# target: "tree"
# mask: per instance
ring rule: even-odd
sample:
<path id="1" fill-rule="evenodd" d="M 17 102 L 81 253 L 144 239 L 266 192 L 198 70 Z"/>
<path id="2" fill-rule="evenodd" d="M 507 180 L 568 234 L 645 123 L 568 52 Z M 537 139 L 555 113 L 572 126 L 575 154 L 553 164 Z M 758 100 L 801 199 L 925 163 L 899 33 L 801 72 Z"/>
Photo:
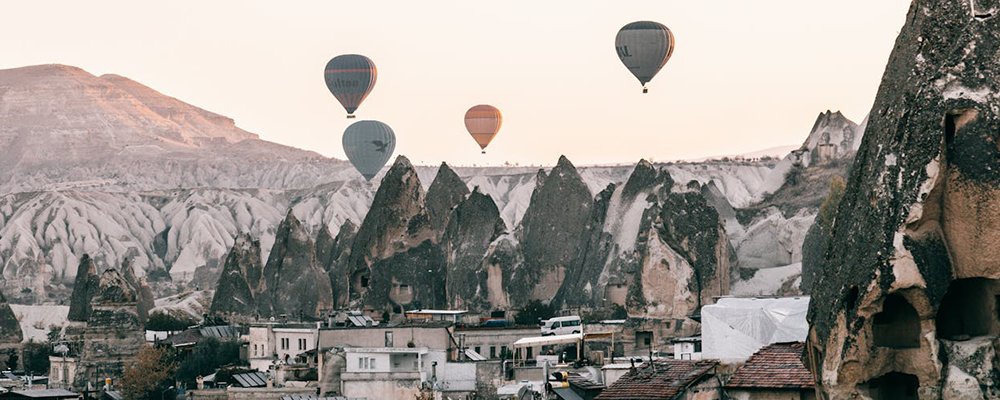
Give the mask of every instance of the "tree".
<path id="1" fill-rule="evenodd" d="M 816 219 L 825 231 L 831 231 L 836 214 L 838 208 L 846 188 L 845 179 L 839 176 L 834 176 L 830 182 L 830 189 L 828 194 L 821 205 Z"/>
<path id="2" fill-rule="evenodd" d="M 5 365 L 7 370 L 17 370 L 19 357 L 16 349 L 7 349 L 7 357 Z"/>
<path id="3" fill-rule="evenodd" d="M 46 342 L 39 343 L 33 341 L 26 344 L 22 350 L 24 369 L 27 374 L 44 375 L 48 373 L 50 365 L 49 360 L 49 355 L 51 355 L 51 345 Z"/>
<path id="4" fill-rule="evenodd" d="M 555 307 L 543 303 L 539 300 L 532 300 L 515 316 L 515 323 L 518 325 L 537 325 L 539 321 L 551 318 L 555 313 Z"/>
<path id="5" fill-rule="evenodd" d="M 206 376 L 216 371 L 219 367 L 239 363 L 239 343 L 231 340 L 221 341 L 214 337 L 202 338 L 187 355 L 182 357 L 177 370 L 177 379 L 183 382 L 194 383 L 196 376 Z"/>
<path id="6" fill-rule="evenodd" d="M 168 385 L 174 370 L 174 364 L 170 362 L 167 351 L 157 347 L 147 345 L 140 348 L 135 362 L 128 366 L 125 370 L 119 386 L 125 398 L 131 400 L 158 398 L 160 394 Z"/>
<path id="7" fill-rule="evenodd" d="M 164 312 L 156 312 L 149 315 L 145 327 L 147 330 L 158 331 L 178 331 L 183 330 L 193 325 L 197 324 L 197 322 L 193 320 L 176 317 Z"/>
<path id="8" fill-rule="evenodd" d="M 793 186 L 797 185 L 803 181 L 805 173 L 805 168 L 801 165 L 795 164 L 788 170 L 785 176 L 785 186 Z"/>

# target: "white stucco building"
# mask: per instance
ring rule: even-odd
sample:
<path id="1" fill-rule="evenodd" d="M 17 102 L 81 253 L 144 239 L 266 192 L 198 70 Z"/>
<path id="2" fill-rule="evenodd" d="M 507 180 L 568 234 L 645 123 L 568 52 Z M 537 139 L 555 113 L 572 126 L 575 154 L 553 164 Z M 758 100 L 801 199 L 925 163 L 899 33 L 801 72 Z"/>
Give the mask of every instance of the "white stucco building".
<path id="1" fill-rule="evenodd" d="M 317 348 L 319 337 L 319 325 L 305 324 L 288 324 L 262 323 L 249 326 L 247 356 L 251 368 L 260 371 L 267 371 L 274 365 L 278 363 L 292 364 L 297 362 L 296 357 L 301 354 Z"/>

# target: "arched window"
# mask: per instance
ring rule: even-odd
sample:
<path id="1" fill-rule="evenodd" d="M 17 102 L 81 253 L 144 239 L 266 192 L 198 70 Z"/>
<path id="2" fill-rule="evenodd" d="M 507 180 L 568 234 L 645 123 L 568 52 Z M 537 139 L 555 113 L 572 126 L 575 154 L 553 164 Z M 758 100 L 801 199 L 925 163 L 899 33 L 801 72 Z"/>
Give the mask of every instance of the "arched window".
<path id="1" fill-rule="evenodd" d="M 873 329 L 874 341 L 876 346 L 892 348 L 913 348 L 920 347 L 920 324 L 919 317 L 916 311 L 907 300 L 898 294 L 890 294 L 883 302 L 882 311 L 875 315 L 873 319 Z"/>

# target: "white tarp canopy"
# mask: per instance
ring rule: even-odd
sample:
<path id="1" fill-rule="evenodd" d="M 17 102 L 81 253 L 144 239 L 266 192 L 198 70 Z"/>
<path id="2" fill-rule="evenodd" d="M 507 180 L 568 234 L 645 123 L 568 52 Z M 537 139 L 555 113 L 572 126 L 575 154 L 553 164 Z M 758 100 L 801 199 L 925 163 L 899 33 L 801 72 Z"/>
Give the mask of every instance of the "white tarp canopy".
<path id="1" fill-rule="evenodd" d="M 703 359 L 715 359 L 725 362 L 739 362 L 744 361 L 761 348 L 769 344 L 784 342 L 805 341 L 808 334 L 808 325 L 806 318 L 809 301 L 809 296 L 784 298 L 722 298 L 715 304 L 702 307 L 701 312 Z"/>
<path id="2" fill-rule="evenodd" d="M 583 334 L 577 333 L 576 334 L 558 335 L 522 338 L 513 343 L 513 347 L 517 348 L 543 346 L 559 344 L 578 343 L 583 339 Z"/>

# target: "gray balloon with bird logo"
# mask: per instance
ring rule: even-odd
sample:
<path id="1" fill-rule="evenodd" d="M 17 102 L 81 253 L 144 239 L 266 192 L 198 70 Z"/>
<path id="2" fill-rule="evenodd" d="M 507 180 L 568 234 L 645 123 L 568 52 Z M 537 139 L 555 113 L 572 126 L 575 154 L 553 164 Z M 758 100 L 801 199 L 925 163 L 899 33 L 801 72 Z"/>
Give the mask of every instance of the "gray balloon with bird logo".
<path id="1" fill-rule="evenodd" d="M 361 175 L 370 181 L 385 165 L 393 153 L 395 146 L 395 136 L 393 130 L 387 125 L 379 121 L 363 120 L 351 124 L 345 131 L 343 137 L 343 147 L 348 158 Z"/>

